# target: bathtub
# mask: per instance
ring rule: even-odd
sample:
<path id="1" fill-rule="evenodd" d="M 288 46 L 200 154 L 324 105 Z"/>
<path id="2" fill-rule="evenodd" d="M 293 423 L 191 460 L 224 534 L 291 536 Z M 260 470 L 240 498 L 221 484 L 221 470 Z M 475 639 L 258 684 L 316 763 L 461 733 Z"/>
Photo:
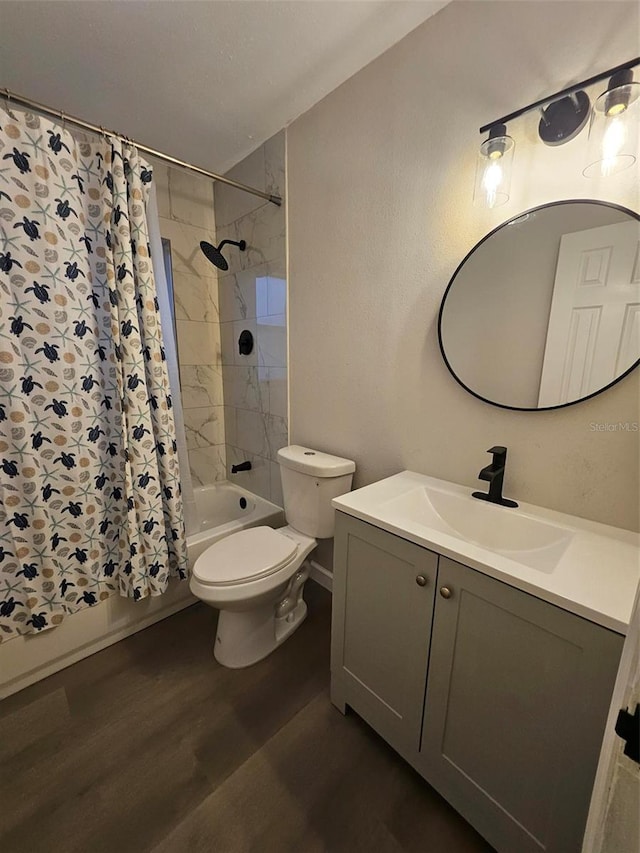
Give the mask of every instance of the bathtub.
<path id="1" fill-rule="evenodd" d="M 226 481 L 195 488 L 194 495 L 196 510 L 196 519 L 191 525 L 191 531 L 187 537 L 187 544 L 189 563 L 191 570 L 196 560 L 209 546 L 226 536 L 243 529 L 263 525 L 274 527 L 280 527 L 286 523 L 283 509 L 267 500 Z"/>

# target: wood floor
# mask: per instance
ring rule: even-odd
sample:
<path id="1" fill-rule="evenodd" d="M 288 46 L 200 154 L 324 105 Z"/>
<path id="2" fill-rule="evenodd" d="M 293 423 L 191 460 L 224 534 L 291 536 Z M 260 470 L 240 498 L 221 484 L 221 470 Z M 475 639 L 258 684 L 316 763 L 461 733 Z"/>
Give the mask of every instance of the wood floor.
<path id="1" fill-rule="evenodd" d="M 492 850 L 453 810 L 354 713 L 343 717 L 329 702 L 330 596 L 311 582 L 306 593 L 310 615 L 295 635 L 265 661 L 243 671 L 220 668 L 212 656 L 215 612 L 201 604 L 191 607 L 5 700 L 0 706 L 0 848 L 5 853 L 260 853 L 466 853 Z"/>

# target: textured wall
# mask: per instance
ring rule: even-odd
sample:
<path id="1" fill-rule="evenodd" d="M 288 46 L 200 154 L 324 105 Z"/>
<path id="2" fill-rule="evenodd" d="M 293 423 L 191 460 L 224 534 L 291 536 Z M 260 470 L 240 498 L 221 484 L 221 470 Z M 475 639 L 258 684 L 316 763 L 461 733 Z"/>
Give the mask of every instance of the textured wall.
<path id="1" fill-rule="evenodd" d="M 216 269 L 206 260 L 199 247 L 200 240 L 216 243 L 213 191 L 213 182 L 203 177 L 170 167 L 152 159 L 157 190 L 161 236 L 170 240 L 171 249 L 181 385 L 187 443 L 193 486 L 226 479 L 222 375 Z"/>
<path id="2" fill-rule="evenodd" d="M 535 141 L 538 116 L 531 114 L 509 126 L 517 142 L 510 202 L 491 212 L 471 207 L 479 126 L 520 106 L 637 55 L 638 6 L 619 3 L 453 2 L 294 122 L 288 130 L 288 199 L 291 440 L 356 459 L 356 487 L 407 468 L 472 486 L 492 444 L 507 444 L 510 454 L 504 492 L 516 498 L 633 530 L 639 528 L 639 445 L 637 432 L 594 431 L 592 424 L 639 421 L 638 371 L 598 398 L 563 410 L 537 413 L 512 412 L 492 407 L 468 395 L 449 375 L 439 353 L 436 326 L 440 299 L 459 261 L 484 233 L 525 209 L 554 199 L 596 197 L 638 208 L 638 171 L 630 170 L 600 186 L 582 177 L 586 132 L 561 148 L 550 149 Z"/>
<path id="3" fill-rule="evenodd" d="M 247 241 L 246 252 L 229 245 L 223 250 L 229 264 L 228 273 L 220 272 L 218 280 L 225 411 L 226 457 L 228 478 L 254 492 L 281 505 L 282 500 L 279 470 L 276 461 L 277 450 L 287 444 L 287 359 L 285 217 L 284 207 L 278 207 L 259 198 L 217 182 L 214 193 L 218 242 L 227 239 Z M 285 134 L 281 131 L 227 173 L 234 179 L 263 191 L 285 196 Z M 252 354 L 240 355 L 238 345 L 239 334 L 246 329 L 253 333 L 255 345 Z M 252 463 L 252 471 L 230 475 L 230 465 L 246 460 Z"/>

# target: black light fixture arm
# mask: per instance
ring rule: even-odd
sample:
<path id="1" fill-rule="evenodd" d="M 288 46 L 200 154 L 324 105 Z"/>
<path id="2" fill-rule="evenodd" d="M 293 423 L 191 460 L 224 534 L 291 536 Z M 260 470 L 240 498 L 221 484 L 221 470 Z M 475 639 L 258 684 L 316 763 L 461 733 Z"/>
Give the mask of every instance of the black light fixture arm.
<path id="1" fill-rule="evenodd" d="M 640 64 L 640 57 L 637 57 L 620 65 L 616 66 L 582 81 L 536 101 L 507 115 L 486 124 L 479 129 L 480 134 L 484 134 L 496 125 L 500 124 L 504 125 L 526 113 L 579 91 L 603 79 L 612 77 L 619 72 L 628 69 L 632 69 Z"/>

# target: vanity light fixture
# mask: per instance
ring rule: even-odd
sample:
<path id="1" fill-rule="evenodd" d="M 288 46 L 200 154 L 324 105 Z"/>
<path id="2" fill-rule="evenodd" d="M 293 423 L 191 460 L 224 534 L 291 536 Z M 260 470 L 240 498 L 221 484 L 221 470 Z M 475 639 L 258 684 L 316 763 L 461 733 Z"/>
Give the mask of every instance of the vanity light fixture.
<path id="1" fill-rule="evenodd" d="M 516 144 L 505 128 L 509 122 L 535 109 L 542 113 L 537 133 L 542 142 L 550 146 L 559 146 L 575 138 L 587 124 L 590 115 L 587 165 L 582 173 L 588 177 L 607 177 L 632 165 L 638 157 L 640 106 L 640 83 L 634 83 L 632 69 L 640 64 L 640 56 L 631 60 L 534 102 L 480 128 L 480 134 L 490 133 L 480 146 L 476 170 L 474 204 L 491 208 L 504 204 L 509 198 L 511 165 Z M 596 101 L 592 109 L 585 88 L 610 77 L 607 89 Z"/>

